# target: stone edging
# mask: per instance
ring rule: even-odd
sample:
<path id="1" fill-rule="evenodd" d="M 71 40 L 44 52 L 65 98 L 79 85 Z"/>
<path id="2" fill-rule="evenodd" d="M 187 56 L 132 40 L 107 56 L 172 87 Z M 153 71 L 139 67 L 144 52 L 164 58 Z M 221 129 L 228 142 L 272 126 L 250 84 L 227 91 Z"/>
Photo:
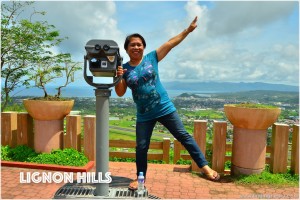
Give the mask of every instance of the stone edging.
<path id="1" fill-rule="evenodd" d="M 1 161 L 1 166 L 9 167 L 28 168 L 33 169 L 50 170 L 55 171 L 74 172 L 87 172 L 91 170 L 94 166 L 95 162 L 93 161 L 89 161 L 86 165 L 82 167 L 64 166 L 52 164 L 45 164 L 29 163 L 23 162 L 5 161 Z"/>

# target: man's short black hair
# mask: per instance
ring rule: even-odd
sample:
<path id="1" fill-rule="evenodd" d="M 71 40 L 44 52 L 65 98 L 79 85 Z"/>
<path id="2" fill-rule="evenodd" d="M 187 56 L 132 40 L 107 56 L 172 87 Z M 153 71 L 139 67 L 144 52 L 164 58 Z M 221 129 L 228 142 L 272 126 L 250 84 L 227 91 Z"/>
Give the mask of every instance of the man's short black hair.
<path id="1" fill-rule="evenodd" d="M 137 33 L 133 33 L 135 34 L 128 35 L 125 40 L 124 47 L 125 50 L 127 51 L 130 40 L 132 37 L 137 37 L 141 39 L 143 44 L 144 48 L 146 48 L 146 43 L 144 37 Z"/>

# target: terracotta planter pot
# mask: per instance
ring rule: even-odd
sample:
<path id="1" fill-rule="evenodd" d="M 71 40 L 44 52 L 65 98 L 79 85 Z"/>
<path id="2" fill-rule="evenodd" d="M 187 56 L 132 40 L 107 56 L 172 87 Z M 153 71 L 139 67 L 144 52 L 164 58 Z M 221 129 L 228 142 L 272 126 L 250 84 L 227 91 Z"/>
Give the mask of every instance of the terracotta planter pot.
<path id="1" fill-rule="evenodd" d="M 35 100 L 25 99 L 23 101 L 25 108 L 30 115 L 36 120 L 60 120 L 70 113 L 74 104 L 74 100 L 62 101 L 51 101 Z"/>
<path id="2" fill-rule="evenodd" d="M 233 105 L 224 105 L 224 111 L 229 121 L 236 127 L 249 129 L 264 130 L 271 126 L 277 119 L 282 109 L 278 108 L 251 108 L 237 107 Z"/>
<path id="3" fill-rule="evenodd" d="M 62 148 L 63 144 L 63 121 L 66 115 L 70 113 L 74 104 L 74 100 L 62 101 L 53 101 L 31 100 L 27 99 L 23 101 L 26 111 L 31 115 L 34 120 L 34 148 L 37 153 L 43 152 L 50 153 L 53 149 L 57 149 Z"/>
<path id="4" fill-rule="evenodd" d="M 235 175 L 242 174 L 258 174 L 262 172 L 265 167 L 266 151 L 266 147 L 267 129 L 274 123 L 275 123 L 281 111 L 281 108 L 253 108 L 237 107 L 233 105 L 224 105 L 224 110 L 228 120 L 234 125 L 233 132 L 232 163 L 231 170 L 231 174 Z"/>

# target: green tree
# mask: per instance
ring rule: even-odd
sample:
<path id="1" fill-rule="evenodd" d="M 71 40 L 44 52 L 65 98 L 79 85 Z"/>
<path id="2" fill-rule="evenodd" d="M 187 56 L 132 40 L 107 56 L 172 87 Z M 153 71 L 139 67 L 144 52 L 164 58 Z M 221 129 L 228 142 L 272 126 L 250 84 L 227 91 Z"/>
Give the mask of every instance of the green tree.
<path id="1" fill-rule="evenodd" d="M 59 36 L 59 31 L 55 30 L 55 26 L 49 24 L 45 21 L 33 21 L 32 18 L 36 15 L 45 15 L 45 12 L 38 12 L 34 10 L 28 18 L 30 19 L 19 19 L 20 14 L 23 13 L 24 9 L 35 2 L 26 2 L 10 1 L 8 2 L 2 2 L 1 13 L 1 32 L 2 30 L 1 39 L 1 66 L 2 88 L 1 98 L 2 102 L 1 110 L 3 111 L 10 99 L 12 91 L 21 86 L 29 87 L 31 74 L 36 70 L 37 64 L 44 60 L 51 59 L 53 65 L 61 62 L 61 59 L 65 54 L 54 55 L 51 48 L 59 45 L 62 41 L 66 39 Z"/>
<path id="2" fill-rule="evenodd" d="M 77 71 L 81 69 L 82 68 L 78 65 L 80 64 L 75 62 L 75 63 L 71 61 L 71 57 L 70 54 L 58 54 L 58 55 L 50 57 L 51 56 L 44 57 L 36 64 L 36 68 L 34 72 L 31 74 L 30 79 L 35 81 L 35 85 L 33 86 L 42 89 L 44 93 L 44 97 L 42 98 L 47 98 L 49 97 L 48 93 L 46 89 L 46 84 L 47 84 L 53 81 L 58 78 L 65 78 L 65 81 L 57 88 L 57 92 L 55 96 L 56 99 L 61 97 L 61 89 L 66 86 L 70 83 L 74 81 L 74 75 L 75 71 Z"/>

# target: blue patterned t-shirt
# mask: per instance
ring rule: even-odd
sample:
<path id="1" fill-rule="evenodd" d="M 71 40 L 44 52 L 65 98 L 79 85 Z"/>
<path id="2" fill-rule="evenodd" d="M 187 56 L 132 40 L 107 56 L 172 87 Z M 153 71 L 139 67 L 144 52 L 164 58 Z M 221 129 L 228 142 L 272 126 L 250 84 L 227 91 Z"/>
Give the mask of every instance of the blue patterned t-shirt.
<path id="1" fill-rule="evenodd" d="M 142 122 L 154 119 L 171 113 L 175 111 L 176 109 L 172 102 L 170 100 L 166 91 L 162 85 L 159 77 L 158 68 L 158 62 L 157 55 L 156 51 L 152 51 L 143 57 L 142 61 L 139 65 L 134 67 L 130 66 L 128 62 L 123 64 L 123 68 L 127 70 L 122 77 L 126 80 L 127 85 L 132 91 L 133 100 L 136 104 L 137 112 L 137 122 Z"/>

